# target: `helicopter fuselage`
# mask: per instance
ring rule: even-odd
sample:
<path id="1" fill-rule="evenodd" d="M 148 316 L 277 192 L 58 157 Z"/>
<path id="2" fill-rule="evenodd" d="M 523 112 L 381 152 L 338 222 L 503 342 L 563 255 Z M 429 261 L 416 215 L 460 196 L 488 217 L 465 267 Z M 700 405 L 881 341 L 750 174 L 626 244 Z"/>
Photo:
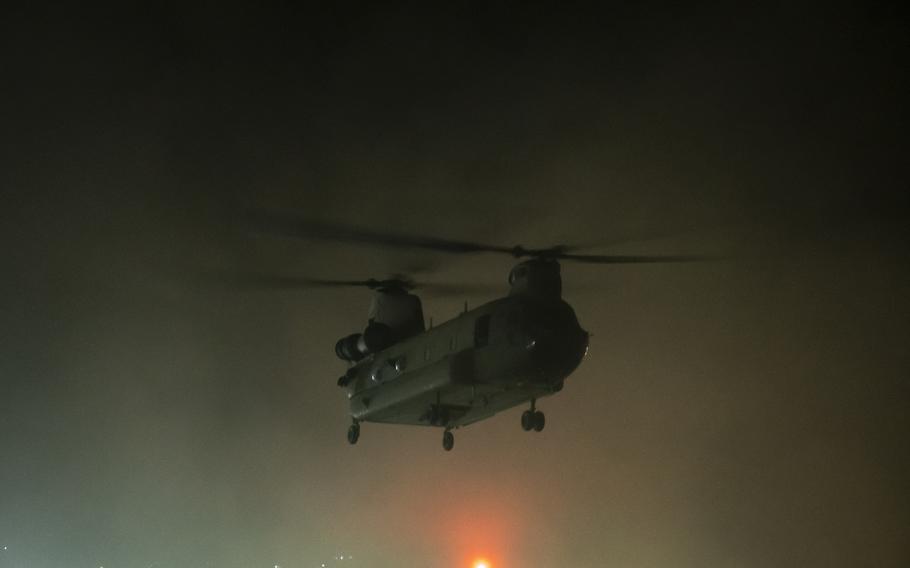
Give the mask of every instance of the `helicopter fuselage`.
<path id="1" fill-rule="evenodd" d="M 588 335 L 580 326 L 571 306 L 560 298 L 535 299 L 522 295 L 513 295 L 490 302 L 448 321 L 372 354 L 352 365 L 340 382 L 348 391 L 351 415 L 355 422 L 374 422 L 398 424 L 440 426 L 450 430 L 490 417 L 498 412 L 560 391 L 566 378 L 577 368 L 587 351 Z"/>
<path id="2" fill-rule="evenodd" d="M 435 328 L 425 329 L 421 300 L 409 290 L 453 290 L 453 286 L 415 282 L 404 274 L 385 279 L 347 280 L 282 277 L 254 279 L 271 286 L 320 287 L 366 287 L 375 292 L 366 327 L 359 333 L 351 333 L 337 340 L 334 353 L 350 366 L 337 383 L 347 390 L 352 421 L 347 433 L 348 443 L 357 444 L 361 422 L 443 426 L 443 448 L 448 451 L 455 445 L 451 429 L 470 424 L 527 401 L 532 404 L 521 415 L 522 430 L 542 432 L 545 424 L 544 412 L 535 408 L 536 399 L 561 391 L 565 380 L 580 363 L 587 351 L 589 334 L 581 328 L 571 307 L 563 300 L 560 261 L 604 265 L 705 261 L 703 256 L 634 254 L 579 254 L 571 244 L 542 248 L 510 247 L 432 236 L 394 233 L 299 219 L 290 215 L 254 209 L 248 219 L 252 230 L 278 236 L 454 254 L 496 253 L 522 260 L 509 273 L 509 291 L 506 297 L 488 303 Z"/>

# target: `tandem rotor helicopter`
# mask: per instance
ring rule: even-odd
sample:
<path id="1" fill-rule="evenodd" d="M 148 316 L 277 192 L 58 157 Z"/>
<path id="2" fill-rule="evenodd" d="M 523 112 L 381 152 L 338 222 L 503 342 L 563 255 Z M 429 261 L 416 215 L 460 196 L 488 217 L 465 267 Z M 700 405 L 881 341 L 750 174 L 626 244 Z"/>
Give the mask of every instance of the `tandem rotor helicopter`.
<path id="1" fill-rule="evenodd" d="M 523 431 L 543 431 L 546 415 L 536 407 L 537 400 L 562 391 L 565 379 L 578 367 L 588 351 L 589 334 L 580 325 L 572 307 L 563 300 L 560 261 L 605 264 L 680 262 L 705 259 L 693 256 L 617 255 L 574 254 L 568 246 L 535 249 L 497 246 L 473 242 L 381 232 L 311 222 L 272 212 L 254 211 L 247 221 L 254 233 L 290 238 L 331 241 L 455 254 L 500 253 L 521 260 L 510 270 L 508 295 L 464 312 L 443 324 L 426 327 L 420 298 L 411 290 L 458 290 L 451 285 L 420 284 L 402 275 L 387 279 L 339 280 L 257 275 L 248 276 L 249 283 L 271 287 L 365 287 L 374 293 L 365 330 L 338 339 L 334 353 L 349 366 L 336 383 L 347 392 L 352 422 L 347 431 L 348 443 L 357 444 L 363 422 L 442 427 L 442 446 L 447 452 L 454 447 L 453 431 L 519 405 L 529 405 L 520 417 Z"/>

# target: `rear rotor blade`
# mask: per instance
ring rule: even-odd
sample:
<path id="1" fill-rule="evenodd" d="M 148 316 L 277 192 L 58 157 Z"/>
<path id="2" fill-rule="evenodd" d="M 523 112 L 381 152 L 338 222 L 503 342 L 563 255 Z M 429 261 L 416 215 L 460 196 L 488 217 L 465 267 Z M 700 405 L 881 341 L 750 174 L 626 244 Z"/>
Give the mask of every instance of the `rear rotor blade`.
<path id="1" fill-rule="evenodd" d="M 352 280 L 311 278 L 300 276 L 283 275 L 249 272 L 222 272 L 214 274 L 207 274 L 207 280 L 216 281 L 248 289 L 306 289 L 340 287 L 371 287 L 379 284 L 377 280 Z"/>
<path id="2" fill-rule="evenodd" d="M 325 279 L 300 276 L 251 272 L 219 272 L 207 274 L 205 279 L 210 282 L 216 282 L 221 285 L 227 285 L 246 290 L 304 290 L 322 288 L 355 287 L 363 287 L 371 289 L 384 289 L 395 288 L 403 290 L 417 289 L 424 295 L 437 297 L 456 296 L 474 296 L 501 293 L 500 287 L 481 284 L 435 283 L 415 282 L 407 276 L 398 274 L 386 279 L 349 280 L 345 279 Z"/>
<path id="3" fill-rule="evenodd" d="M 248 219 L 251 229 L 256 232 L 285 237 L 322 240 L 385 246 L 395 248 L 417 248 L 458 254 L 463 253 L 494 252 L 508 254 L 513 254 L 513 248 L 466 241 L 371 231 L 366 229 L 308 221 L 282 214 L 260 210 L 253 210 Z"/>

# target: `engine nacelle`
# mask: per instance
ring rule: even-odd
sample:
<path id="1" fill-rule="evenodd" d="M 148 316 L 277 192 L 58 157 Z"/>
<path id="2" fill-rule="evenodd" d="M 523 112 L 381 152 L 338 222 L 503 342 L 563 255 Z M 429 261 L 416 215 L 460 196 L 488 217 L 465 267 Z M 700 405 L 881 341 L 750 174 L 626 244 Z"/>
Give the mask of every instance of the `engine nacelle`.
<path id="1" fill-rule="evenodd" d="M 382 323 L 371 322 L 362 334 L 351 334 L 337 341 L 335 348 L 336 354 L 340 359 L 352 362 L 356 362 L 371 354 L 382 350 L 394 343 L 393 333 L 390 327 Z"/>
<path id="2" fill-rule="evenodd" d="M 336 342 L 335 349 L 336 354 L 340 359 L 353 362 L 359 361 L 368 354 L 365 346 L 362 340 L 363 335 L 359 333 L 346 336 L 340 339 Z"/>

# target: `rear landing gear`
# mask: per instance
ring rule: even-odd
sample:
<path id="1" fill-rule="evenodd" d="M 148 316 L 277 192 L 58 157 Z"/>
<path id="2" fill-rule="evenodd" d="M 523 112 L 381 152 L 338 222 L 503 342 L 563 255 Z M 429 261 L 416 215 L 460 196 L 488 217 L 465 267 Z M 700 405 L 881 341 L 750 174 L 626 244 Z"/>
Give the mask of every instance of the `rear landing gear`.
<path id="1" fill-rule="evenodd" d="M 443 435 L 443 447 L 445 451 L 451 451 L 454 446 L 454 436 L 450 430 L 446 430 Z"/>
<path id="2" fill-rule="evenodd" d="M 360 425 L 355 421 L 349 428 L 347 434 L 347 438 L 348 442 L 352 445 L 356 444 L 359 438 L 360 432 Z"/>
<path id="3" fill-rule="evenodd" d="M 535 409 L 535 400 L 532 400 L 530 409 L 523 412 L 521 416 L 521 426 L 524 431 L 528 431 L 535 430 L 537 433 L 543 430 L 546 422 L 544 413 Z"/>
<path id="4" fill-rule="evenodd" d="M 534 429 L 536 432 L 540 432 L 544 429 L 545 425 L 545 416 L 543 412 L 539 411 L 534 411 Z"/>

